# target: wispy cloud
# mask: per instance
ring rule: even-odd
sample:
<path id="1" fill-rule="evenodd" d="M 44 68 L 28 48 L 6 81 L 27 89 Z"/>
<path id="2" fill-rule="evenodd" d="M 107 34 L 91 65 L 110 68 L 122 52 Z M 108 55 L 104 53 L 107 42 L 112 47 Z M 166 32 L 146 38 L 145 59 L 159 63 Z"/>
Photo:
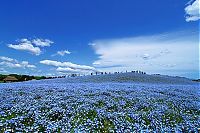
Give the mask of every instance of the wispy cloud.
<path id="1" fill-rule="evenodd" d="M 29 52 L 35 55 L 40 55 L 42 51 L 41 51 L 40 47 L 51 46 L 49 45 L 53 43 L 53 42 L 47 39 L 44 40 L 40 39 L 36 39 L 30 40 L 26 39 L 22 39 L 18 41 L 17 40 L 17 44 L 8 44 L 8 47 L 11 48 L 18 50 L 25 51 Z"/>
<path id="2" fill-rule="evenodd" d="M 98 71 L 93 67 L 84 65 L 80 65 L 69 62 L 62 62 L 50 60 L 44 60 L 40 61 L 41 64 L 45 64 L 46 65 L 58 67 L 57 70 L 58 71 L 67 72 L 71 71 L 70 72 L 80 71 L 78 72 L 85 71 Z"/>
<path id="3" fill-rule="evenodd" d="M 170 52 L 168 49 L 163 49 L 163 50 L 156 52 L 154 53 L 156 54 L 151 54 L 151 55 L 147 53 L 146 53 L 141 56 L 144 60 L 148 60 L 158 58 L 162 56 L 164 56 L 171 53 Z"/>
<path id="4" fill-rule="evenodd" d="M 29 62 L 28 61 L 24 61 L 20 62 L 18 60 L 3 56 L 0 56 L 0 64 L 2 67 L 17 68 L 36 68 L 36 66 L 34 65 L 29 64 Z"/>
<path id="5" fill-rule="evenodd" d="M 185 31 L 181 32 L 161 34 L 152 36 L 145 36 L 125 38 L 96 40 L 92 42 L 92 46 L 98 56 L 97 60 L 93 62 L 93 65 L 101 70 L 106 71 L 117 71 L 134 70 L 138 69 L 143 70 L 150 72 L 160 72 L 166 70 L 173 69 L 176 74 L 176 70 L 181 69 L 194 70 L 198 70 L 198 33 L 194 32 L 188 32 L 190 31 L 184 32 Z M 118 67 L 112 67 L 114 66 L 120 66 Z"/>
<path id="6" fill-rule="evenodd" d="M 196 1 L 190 2 L 187 4 L 187 7 L 185 7 L 186 19 L 187 22 L 192 21 L 196 21 L 200 19 L 200 13 L 199 15 L 200 11 L 199 4 L 199 0 L 194 0 Z"/>
<path id="7" fill-rule="evenodd" d="M 60 55 L 61 56 L 65 56 L 67 53 L 68 55 L 72 53 L 71 52 L 67 50 L 60 50 L 62 51 L 57 51 L 57 53 L 52 55 L 53 56 Z"/>
<path id="8" fill-rule="evenodd" d="M 49 46 L 55 42 L 48 40 L 50 39 L 33 39 L 32 42 L 34 44 L 37 46 L 44 47 Z"/>
<path id="9" fill-rule="evenodd" d="M 0 60 L 4 61 L 13 62 L 11 61 L 18 62 L 16 60 L 8 57 L 2 56 L 0 56 Z"/>

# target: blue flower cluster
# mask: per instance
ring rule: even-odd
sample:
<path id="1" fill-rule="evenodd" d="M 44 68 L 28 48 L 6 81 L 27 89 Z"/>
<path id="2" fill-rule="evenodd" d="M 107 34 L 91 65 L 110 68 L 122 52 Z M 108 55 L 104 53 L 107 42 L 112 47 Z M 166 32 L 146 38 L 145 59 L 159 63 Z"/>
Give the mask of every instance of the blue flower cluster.
<path id="1" fill-rule="evenodd" d="M 79 83 L 66 83 L 64 79 L 50 79 L 52 80 L 30 81 L 21 83 L 3 84 L 0 85 L 0 132 L 33 132 L 37 131 L 44 132 L 84 132 L 82 133 L 91 132 L 114 132 L 118 133 L 123 132 L 185 132 L 198 132 L 200 129 L 200 113 L 199 84 L 178 85 L 176 84 L 159 84 L 137 83 L 117 83 L 112 82 L 92 83 L 87 82 Z"/>

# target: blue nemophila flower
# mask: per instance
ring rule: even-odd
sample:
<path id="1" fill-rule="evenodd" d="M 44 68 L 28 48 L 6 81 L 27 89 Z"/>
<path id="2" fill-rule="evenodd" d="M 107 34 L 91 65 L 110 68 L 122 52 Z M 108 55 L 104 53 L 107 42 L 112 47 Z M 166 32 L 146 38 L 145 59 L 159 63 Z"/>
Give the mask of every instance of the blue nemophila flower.
<path id="1" fill-rule="evenodd" d="M 196 103 L 200 103 L 199 94 L 199 86 L 195 84 L 181 85 L 157 84 L 127 83 L 116 83 L 112 82 L 108 83 L 91 83 L 87 82 L 82 83 L 77 81 L 77 83 L 72 82 L 67 84 L 64 79 L 56 80 L 34 81 L 30 81 L 22 83 L 4 84 L 0 85 L 0 130 L 4 131 L 17 130 L 21 132 L 25 131 L 30 132 L 34 132 L 38 131 L 42 132 L 46 131 L 51 132 L 90 132 L 97 132 L 95 131 L 104 132 L 157 132 L 161 131 L 166 132 L 198 132 L 200 124 L 199 113 L 200 115 L 200 106 Z"/>

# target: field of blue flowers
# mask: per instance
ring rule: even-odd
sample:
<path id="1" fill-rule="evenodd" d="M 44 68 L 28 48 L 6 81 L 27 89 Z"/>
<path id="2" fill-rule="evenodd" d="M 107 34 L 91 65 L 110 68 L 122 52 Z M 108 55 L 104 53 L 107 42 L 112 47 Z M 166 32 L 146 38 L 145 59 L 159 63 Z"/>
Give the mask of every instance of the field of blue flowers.
<path id="1" fill-rule="evenodd" d="M 31 81 L 19 83 L 12 83 L 0 84 L 0 132 L 33 132 L 37 131 L 44 132 L 84 132 L 82 133 L 91 132 L 119 132 L 150 132 L 154 131 L 159 132 L 200 132 L 200 97 L 199 84 L 170 84 L 156 83 L 128 82 L 70 82 L 66 79 L 50 79 L 52 80 Z"/>

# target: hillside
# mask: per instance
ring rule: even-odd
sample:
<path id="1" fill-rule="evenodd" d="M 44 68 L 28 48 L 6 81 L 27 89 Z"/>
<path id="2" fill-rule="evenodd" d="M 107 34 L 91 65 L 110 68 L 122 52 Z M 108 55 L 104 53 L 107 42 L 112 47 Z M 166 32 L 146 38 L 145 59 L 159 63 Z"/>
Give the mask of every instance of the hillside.
<path id="1" fill-rule="evenodd" d="M 199 128 L 199 117 L 200 112 L 199 87 L 198 83 L 185 78 L 156 75 L 145 75 L 130 73 L 124 73 L 122 74 L 100 75 L 64 78 L 37 80 L 24 82 L 6 83 L 0 84 L 0 132 L 8 131 L 6 129 L 13 129 L 13 131 L 24 132 L 47 132 L 89 132 L 87 131 L 96 132 L 153 132 L 156 128 L 156 131 L 171 132 L 177 131 L 192 132 L 197 132 Z M 123 127 L 130 127 L 126 129 Z"/>
<path id="2" fill-rule="evenodd" d="M 153 75 L 132 73 L 119 73 L 117 74 L 112 74 L 102 75 L 98 75 L 75 77 L 71 77 L 59 79 L 60 80 L 54 79 L 47 79 L 51 82 L 53 80 L 58 83 L 58 82 L 63 83 L 71 83 L 92 82 L 127 82 L 150 83 L 155 83 L 172 84 L 191 84 L 196 83 L 190 79 L 185 78 L 181 77 L 175 77 L 163 75 Z M 40 82 L 39 80 L 38 82 Z"/>

